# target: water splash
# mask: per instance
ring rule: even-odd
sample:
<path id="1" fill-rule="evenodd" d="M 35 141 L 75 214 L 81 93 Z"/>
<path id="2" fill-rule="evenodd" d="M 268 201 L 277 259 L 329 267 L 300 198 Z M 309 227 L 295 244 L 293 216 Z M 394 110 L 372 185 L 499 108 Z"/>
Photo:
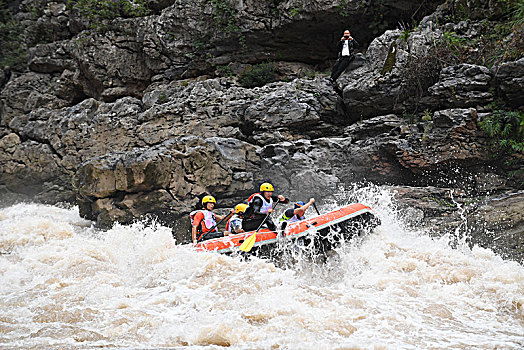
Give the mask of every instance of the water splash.
<path id="1" fill-rule="evenodd" d="M 117 225 L 107 232 L 100 232 L 78 216 L 76 208 L 67 209 L 33 204 L 23 204 L 0 210 L 0 348 L 84 348 L 103 347 L 136 348 L 229 346 L 235 348 L 398 348 L 409 349 L 432 348 L 521 348 L 524 344 L 524 267 L 515 262 L 504 261 L 490 250 L 462 245 L 452 248 L 448 237 L 432 238 L 421 229 L 408 229 L 389 192 L 379 187 L 359 187 L 341 191 L 337 200 L 323 204 L 319 209 L 324 212 L 351 201 L 359 201 L 374 208 L 382 223 L 374 232 L 340 246 L 326 262 L 319 262 L 298 253 L 292 256 L 295 262 L 282 267 L 272 262 L 255 258 L 249 261 L 211 253 L 197 253 L 192 248 L 174 244 L 170 229 L 156 224 Z"/>

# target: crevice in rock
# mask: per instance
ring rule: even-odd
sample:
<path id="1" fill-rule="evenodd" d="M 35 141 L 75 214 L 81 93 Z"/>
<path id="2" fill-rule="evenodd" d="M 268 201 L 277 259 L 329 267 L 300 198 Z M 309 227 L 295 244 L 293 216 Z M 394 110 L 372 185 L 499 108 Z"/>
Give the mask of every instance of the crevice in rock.
<path id="1" fill-rule="evenodd" d="M 10 131 L 18 136 L 22 142 L 27 141 L 33 141 L 42 144 L 48 145 L 50 150 L 52 154 L 57 156 L 60 160 L 63 160 L 63 156 L 54 148 L 49 140 L 42 139 L 38 138 L 32 138 L 26 135 L 23 135 L 8 126 L 7 127 Z"/>
<path id="2" fill-rule="evenodd" d="M 165 190 L 171 198 L 173 201 L 177 201 L 176 197 L 174 195 L 171 191 L 169 187 L 166 187 Z"/>

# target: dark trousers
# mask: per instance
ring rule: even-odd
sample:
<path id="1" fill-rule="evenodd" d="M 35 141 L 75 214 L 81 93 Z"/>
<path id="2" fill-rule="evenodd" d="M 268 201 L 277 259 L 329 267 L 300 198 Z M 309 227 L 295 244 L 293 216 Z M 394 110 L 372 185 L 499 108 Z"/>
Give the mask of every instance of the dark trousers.
<path id="1" fill-rule="evenodd" d="M 342 56 L 338 58 L 335 64 L 332 69 L 331 78 L 334 82 L 341 75 L 348 66 L 350 62 L 354 59 L 354 55 L 349 55 L 351 56 Z"/>
<path id="2" fill-rule="evenodd" d="M 264 217 L 258 218 L 254 217 L 256 218 L 248 219 L 244 219 L 242 222 L 242 229 L 247 232 L 248 231 L 253 231 L 257 229 L 260 225 L 264 219 Z M 275 224 L 273 222 L 269 216 L 265 221 L 264 225 L 271 230 L 274 231 L 277 229 Z"/>

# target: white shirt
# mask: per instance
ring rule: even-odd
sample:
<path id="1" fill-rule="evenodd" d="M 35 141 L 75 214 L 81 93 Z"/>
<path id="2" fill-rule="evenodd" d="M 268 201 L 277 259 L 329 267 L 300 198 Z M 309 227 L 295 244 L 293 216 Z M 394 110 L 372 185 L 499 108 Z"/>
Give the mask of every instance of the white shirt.
<path id="1" fill-rule="evenodd" d="M 342 51 L 342 56 L 348 56 L 350 55 L 349 50 L 349 38 L 348 40 L 344 40 Z"/>

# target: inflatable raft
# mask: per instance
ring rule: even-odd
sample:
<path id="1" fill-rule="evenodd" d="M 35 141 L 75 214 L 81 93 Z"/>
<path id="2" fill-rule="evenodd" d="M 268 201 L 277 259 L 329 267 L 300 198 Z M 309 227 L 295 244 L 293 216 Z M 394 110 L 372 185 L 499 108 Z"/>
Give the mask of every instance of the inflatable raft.
<path id="1" fill-rule="evenodd" d="M 288 224 L 283 231 L 275 232 L 265 228 L 258 231 L 253 248 L 250 253 L 257 254 L 274 245 L 285 240 L 295 240 L 300 239 L 307 244 L 313 243 L 315 248 L 320 253 L 328 251 L 343 240 L 348 240 L 365 230 L 369 230 L 375 227 L 380 223 L 369 206 L 358 203 L 354 203 L 333 211 L 314 217 Z M 215 251 L 221 253 L 231 253 L 239 251 L 239 248 L 246 239 L 255 233 L 253 231 L 204 241 L 197 244 L 196 247 L 197 251 Z"/>

